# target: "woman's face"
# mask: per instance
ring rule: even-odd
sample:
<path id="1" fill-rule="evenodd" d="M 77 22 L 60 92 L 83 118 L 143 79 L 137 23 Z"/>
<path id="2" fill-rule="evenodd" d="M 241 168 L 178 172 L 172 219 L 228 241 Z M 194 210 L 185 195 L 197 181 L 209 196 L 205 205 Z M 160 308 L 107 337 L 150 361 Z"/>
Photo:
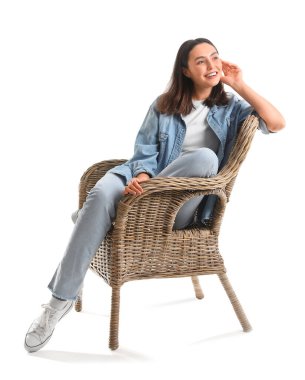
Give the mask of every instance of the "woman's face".
<path id="1" fill-rule="evenodd" d="M 222 63 L 216 50 L 213 46 L 207 43 L 202 43 L 197 45 L 189 52 L 188 63 L 188 68 L 183 68 L 184 75 L 188 77 L 193 81 L 195 88 L 204 90 L 209 88 L 211 89 L 219 83 L 222 72 Z"/>

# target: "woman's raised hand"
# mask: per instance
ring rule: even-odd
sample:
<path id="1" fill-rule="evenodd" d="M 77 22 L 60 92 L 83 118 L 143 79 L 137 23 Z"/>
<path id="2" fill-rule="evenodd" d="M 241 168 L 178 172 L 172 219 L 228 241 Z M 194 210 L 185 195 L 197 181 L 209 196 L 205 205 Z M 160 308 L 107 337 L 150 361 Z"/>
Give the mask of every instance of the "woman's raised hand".
<path id="1" fill-rule="evenodd" d="M 220 80 L 234 89 L 234 86 L 238 86 L 243 80 L 242 75 L 242 70 L 235 64 L 222 60 L 222 69 L 224 74 L 221 78 Z"/>

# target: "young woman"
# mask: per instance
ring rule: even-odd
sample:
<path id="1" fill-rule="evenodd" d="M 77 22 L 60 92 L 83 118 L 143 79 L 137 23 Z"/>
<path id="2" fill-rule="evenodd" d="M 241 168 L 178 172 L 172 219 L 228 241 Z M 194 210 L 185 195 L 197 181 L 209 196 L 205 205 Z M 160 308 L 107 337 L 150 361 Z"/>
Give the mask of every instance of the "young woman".
<path id="1" fill-rule="evenodd" d="M 178 50 L 170 84 L 168 90 L 154 101 L 148 112 L 136 138 L 134 155 L 129 161 L 108 171 L 89 193 L 83 207 L 78 213 L 73 233 L 62 260 L 48 286 L 53 294 L 48 304 L 42 305 L 44 309 L 40 317 L 32 323 L 25 337 L 25 349 L 30 352 L 38 351 L 49 341 L 58 321 L 70 311 L 81 287 L 88 268 L 93 257 L 115 218 L 117 205 L 122 196 L 129 194 L 137 196 L 143 192 L 141 183 L 155 176 L 207 177 L 214 176 L 225 165 L 240 127 L 248 115 L 254 113 L 259 117 L 260 123 L 259 127 L 263 133 L 276 132 L 285 127 L 284 118 L 275 107 L 246 84 L 243 79 L 241 69 L 236 65 L 221 59 L 215 46 L 206 38 L 185 41 Z M 199 223 L 211 217 L 215 199 L 211 197 L 198 197 L 186 202 L 179 211 L 176 217 L 174 228 L 183 228 L 194 221 L 195 212 L 200 205 Z M 241 97 L 225 92 L 223 84 L 230 86 Z"/>

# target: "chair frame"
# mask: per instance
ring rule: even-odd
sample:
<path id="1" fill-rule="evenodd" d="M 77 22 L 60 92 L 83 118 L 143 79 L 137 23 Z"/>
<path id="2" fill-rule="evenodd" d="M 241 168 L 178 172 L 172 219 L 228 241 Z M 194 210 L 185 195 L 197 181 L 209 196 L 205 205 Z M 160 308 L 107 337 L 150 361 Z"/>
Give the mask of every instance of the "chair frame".
<path id="1" fill-rule="evenodd" d="M 109 344 L 110 349 L 115 350 L 119 345 L 118 335 L 119 329 L 120 287 L 127 281 L 152 278 L 160 278 L 191 277 L 197 299 L 202 299 L 204 296 L 198 279 L 198 275 L 217 274 L 229 298 L 244 331 L 251 331 L 251 326 L 235 293 L 226 274 L 226 269 L 218 247 L 218 239 L 221 223 L 236 177 L 249 149 L 259 122 L 256 116 L 251 115 L 243 122 L 235 144 L 227 163 L 216 176 L 209 178 L 155 177 L 142 184 L 144 191 L 142 195 L 136 197 L 131 195 L 124 196 L 118 205 L 116 219 L 111 229 L 107 234 L 92 261 L 90 267 L 94 272 L 105 280 L 112 288 L 112 297 Z M 177 212 L 186 201 L 194 197 L 210 194 L 218 195 L 217 201 L 211 221 L 205 226 L 193 226 L 180 230 L 173 230 L 173 226 Z M 89 192 L 99 179 L 110 169 L 115 166 L 126 162 L 126 160 L 106 160 L 93 165 L 85 172 L 81 178 L 79 190 L 79 207 L 82 207 Z M 75 306 L 76 311 L 82 311 L 82 294 L 79 294 Z"/>

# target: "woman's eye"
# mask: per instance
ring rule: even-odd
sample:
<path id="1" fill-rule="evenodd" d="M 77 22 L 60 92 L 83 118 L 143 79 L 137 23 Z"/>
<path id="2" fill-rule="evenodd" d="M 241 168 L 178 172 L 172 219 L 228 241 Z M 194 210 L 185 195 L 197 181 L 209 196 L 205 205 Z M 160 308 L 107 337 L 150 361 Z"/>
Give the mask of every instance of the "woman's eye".
<path id="1" fill-rule="evenodd" d="M 204 60 L 201 60 L 196 63 L 200 64 L 203 64 L 204 62 Z"/>
<path id="2" fill-rule="evenodd" d="M 218 56 L 214 56 L 214 60 L 218 60 L 220 58 Z"/>

